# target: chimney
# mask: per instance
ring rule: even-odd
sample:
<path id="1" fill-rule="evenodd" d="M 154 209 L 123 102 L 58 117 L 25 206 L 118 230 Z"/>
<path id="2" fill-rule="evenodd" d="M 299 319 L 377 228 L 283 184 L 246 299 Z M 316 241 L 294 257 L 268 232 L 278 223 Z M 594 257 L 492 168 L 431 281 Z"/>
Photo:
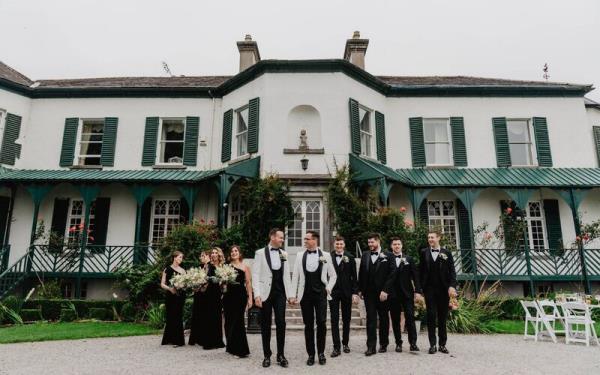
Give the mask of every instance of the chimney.
<path id="1" fill-rule="evenodd" d="M 364 70 L 365 68 L 365 56 L 369 41 L 368 39 L 360 39 L 360 31 L 355 31 L 351 39 L 348 39 L 346 42 L 344 54 L 344 59 L 359 67 Z"/>
<path id="2" fill-rule="evenodd" d="M 241 72 L 245 70 L 256 63 L 261 60 L 258 47 L 257 42 L 252 40 L 251 34 L 246 34 L 244 41 L 238 41 L 237 44 L 240 55 L 240 66 L 239 71 Z"/>

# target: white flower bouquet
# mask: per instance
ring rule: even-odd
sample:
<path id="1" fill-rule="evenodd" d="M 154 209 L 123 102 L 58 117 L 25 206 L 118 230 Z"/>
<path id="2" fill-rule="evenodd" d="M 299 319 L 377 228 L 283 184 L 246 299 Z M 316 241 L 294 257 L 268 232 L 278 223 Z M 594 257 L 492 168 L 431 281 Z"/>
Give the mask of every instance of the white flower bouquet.
<path id="1" fill-rule="evenodd" d="M 182 291 L 186 289 L 186 274 L 176 274 L 170 279 L 170 283 L 172 287 L 173 287 L 178 291 Z"/>
<path id="2" fill-rule="evenodd" d="M 214 282 L 221 284 L 223 287 L 223 291 L 226 292 L 228 284 L 237 284 L 236 280 L 237 276 L 237 272 L 235 269 L 235 267 L 229 264 L 225 264 L 216 268 L 215 271 Z"/>
<path id="3" fill-rule="evenodd" d="M 187 289 L 196 290 L 200 288 L 205 285 L 208 281 L 207 273 L 204 269 L 200 268 L 190 268 L 187 272 L 185 276 L 186 286 Z"/>

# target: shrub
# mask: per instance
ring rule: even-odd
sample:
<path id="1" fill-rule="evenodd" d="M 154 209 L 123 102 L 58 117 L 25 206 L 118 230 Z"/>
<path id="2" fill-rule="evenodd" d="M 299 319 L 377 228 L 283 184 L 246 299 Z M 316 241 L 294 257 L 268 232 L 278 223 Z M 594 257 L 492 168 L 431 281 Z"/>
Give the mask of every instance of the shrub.
<path id="1" fill-rule="evenodd" d="M 482 284 L 482 289 L 475 298 L 468 298 L 464 295 L 470 288 L 470 283 L 465 284 L 458 295 L 459 307 L 457 310 L 450 311 L 447 327 L 449 332 L 473 334 L 476 333 L 491 333 L 491 330 L 485 324 L 491 320 L 498 319 L 501 315 L 498 302 L 489 297 L 495 294 L 500 285 L 500 282 L 495 282 L 490 288 L 484 289 Z"/>
<path id="2" fill-rule="evenodd" d="M 2 303 L 5 307 L 13 311 L 17 314 L 19 314 L 24 304 L 24 300 L 14 295 L 10 295 L 3 300 Z"/>
<path id="3" fill-rule="evenodd" d="M 108 311 L 112 309 L 113 305 L 119 312 L 121 310 L 121 306 L 127 301 L 100 301 L 78 300 L 68 300 L 64 299 L 60 300 L 44 300 L 39 299 L 35 300 L 30 300 L 24 303 L 24 308 L 32 309 L 36 308 L 41 309 L 43 318 L 46 320 L 60 320 L 61 309 L 66 307 L 65 304 L 67 303 L 71 304 L 75 307 L 76 315 L 81 317 L 88 316 L 90 308 L 102 308 L 107 310 L 107 316 L 111 316 Z"/>
<path id="4" fill-rule="evenodd" d="M 166 310 L 164 304 L 154 304 L 152 302 L 146 312 L 146 316 L 148 320 L 149 325 L 154 328 L 159 329 L 163 329 L 166 319 Z"/>
<path id="5" fill-rule="evenodd" d="M 134 306 L 131 302 L 126 302 L 128 303 L 123 304 L 120 311 L 121 319 L 126 322 L 132 322 L 136 320 L 137 311 Z"/>
<path id="6" fill-rule="evenodd" d="M 25 322 L 29 322 L 38 321 L 43 319 L 42 317 L 41 310 L 39 309 L 22 309 L 20 313 L 21 319 Z"/>
<path id="7" fill-rule="evenodd" d="M 60 314 L 60 321 L 63 322 L 70 322 L 75 321 L 77 317 L 75 311 L 69 308 L 62 308 Z"/>
<path id="8" fill-rule="evenodd" d="M 37 290 L 37 299 L 61 299 L 62 295 L 60 287 L 60 284 L 58 280 L 53 280 L 51 281 L 41 282 Z"/>
<path id="9" fill-rule="evenodd" d="M 91 319 L 102 320 L 106 320 L 108 315 L 107 313 L 107 309 L 103 308 L 91 307 L 93 308 L 89 308 L 89 316 Z"/>
<path id="10" fill-rule="evenodd" d="M 0 304 L 0 323 L 5 323 L 22 324 L 23 322 L 21 316 L 12 309 L 8 307 L 1 303 Z"/>

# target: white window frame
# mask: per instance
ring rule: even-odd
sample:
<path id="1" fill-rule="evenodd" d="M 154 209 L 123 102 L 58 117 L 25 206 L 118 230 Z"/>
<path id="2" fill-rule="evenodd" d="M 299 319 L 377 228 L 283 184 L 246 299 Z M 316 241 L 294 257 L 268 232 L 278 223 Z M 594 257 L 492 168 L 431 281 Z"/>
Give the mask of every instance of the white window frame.
<path id="1" fill-rule="evenodd" d="M 66 243 L 72 243 L 73 239 L 71 235 L 70 228 L 74 226 L 77 226 L 85 220 L 85 211 L 86 209 L 84 200 L 79 198 L 74 199 L 69 199 L 69 203 L 67 215 L 66 226 L 64 234 L 64 239 Z M 90 210 L 89 222 L 88 227 L 88 231 L 91 232 L 95 229 L 95 201 L 93 201 Z M 81 214 L 73 214 L 73 207 L 75 202 L 81 202 Z M 73 220 L 77 220 L 77 223 L 72 223 Z M 78 227 L 75 233 L 79 232 Z"/>
<path id="2" fill-rule="evenodd" d="M 290 240 L 297 239 L 295 236 L 290 236 L 289 232 L 292 228 L 289 226 L 285 228 L 285 247 L 289 250 L 300 251 L 304 245 L 303 239 L 307 230 L 316 230 L 320 235 L 320 241 L 324 240 L 323 229 L 324 225 L 323 221 L 324 215 L 323 211 L 324 207 L 323 199 L 316 197 L 297 197 L 292 198 L 293 207 L 295 204 L 299 210 L 299 220 L 301 236 L 299 246 L 290 245 Z M 307 202 L 317 202 L 319 207 L 318 218 L 318 228 L 307 228 Z M 318 245 L 322 247 L 322 242 Z"/>
<path id="3" fill-rule="evenodd" d="M 248 140 L 249 118 L 249 105 L 245 105 L 235 110 L 234 132 L 233 137 L 234 147 L 236 158 L 239 158 L 249 154 L 248 149 Z M 244 131 L 238 132 L 239 120 L 243 115 L 242 112 L 247 112 L 248 116 L 247 115 L 248 120 L 246 123 L 246 130 Z M 243 149 L 245 152 L 240 151 L 240 140 L 245 136 L 245 146 Z"/>
<path id="4" fill-rule="evenodd" d="M 229 226 L 240 224 L 245 213 L 245 210 L 242 203 L 241 195 L 239 191 L 234 192 L 230 195 L 229 210 Z"/>
<path id="5" fill-rule="evenodd" d="M 82 162 L 82 157 L 85 156 L 81 154 L 82 150 L 82 140 L 84 123 L 89 122 L 102 122 L 103 124 L 102 140 L 100 144 L 104 143 L 105 119 L 103 118 L 80 118 L 78 124 L 76 140 L 77 141 L 76 148 L 76 165 L 81 166 L 98 167 L 102 167 L 101 154 L 95 155 L 86 154 L 85 157 L 98 157 L 99 161 L 97 165 L 87 165 Z M 86 142 L 89 143 L 99 143 L 97 142 Z"/>
<path id="6" fill-rule="evenodd" d="M 361 155 L 366 157 L 376 159 L 376 131 L 373 116 L 374 111 L 369 108 L 359 104 L 359 135 L 361 147 Z M 360 117 L 361 110 L 365 111 L 369 121 L 369 130 L 368 132 L 362 129 L 362 119 L 364 116 Z M 368 139 L 369 152 L 368 153 L 363 144 L 363 135 L 369 138 Z"/>
<path id="7" fill-rule="evenodd" d="M 157 165 L 183 165 L 183 162 L 185 146 L 186 120 L 186 118 L 182 117 L 161 117 L 160 119 L 158 135 L 157 140 L 157 159 L 155 163 Z M 163 140 L 163 131 L 164 121 L 181 121 L 183 125 L 183 139 L 180 141 L 169 141 Z M 166 143 L 182 143 L 182 149 L 181 162 L 174 162 L 162 161 L 164 156 L 164 151 L 163 144 Z"/>
<path id="8" fill-rule="evenodd" d="M 443 234 L 445 234 L 445 220 L 452 220 L 454 221 L 456 248 L 459 248 L 460 240 L 460 233 L 458 220 L 457 213 L 457 204 L 456 200 L 448 199 L 427 199 L 428 221 L 428 227 L 432 228 L 437 225 L 432 224 L 432 220 L 437 220 L 441 222 L 440 228 Z M 429 202 L 438 202 L 440 206 L 440 215 L 433 215 L 429 213 Z M 454 215 L 444 215 L 443 210 L 443 206 L 444 202 L 452 202 L 453 205 Z"/>
<path id="9" fill-rule="evenodd" d="M 454 165 L 453 154 L 453 148 L 451 132 L 450 123 L 450 118 L 440 117 L 430 117 L 426 118 L 423 118 L 423 137 L 425 152 L 427 155 L 427 145 L 430 144 L 436 145 L 437 144 L 448 144 L 448 153 L 449 151 L 448 160 L 449 161 L 447 164 L 437 163 L 433 163 L 426 159 L 426 166 L 431 167 L 445 167 Z M 425 128 L 427 120 L 444 120 L 446 123 L 447 142 L 437 141 L 427 141 L 425 138 Z"/>
<path id="10" fill-rule="evenodd" d="M 527 209 L 525 213 L 525 219 L 527 223 L 527 232 L 529 248 L 535 252 L 542 251 L 545 249 L 548 249 L 548 239 L 547 235 L 545 217 L 545 213 L 544 209 L 543 202 L 539 201 L 529 201 L 527 205 Z M 542 248 L 534 248 L 532 225 L 532 221 L 539 221 L 541 225 L 541 231 L 543 239 L 543 244 Z M 540 208 L 540 217 L 532 217 L 530 213 L 532 204 L 538 204 Z"/>
<path id="11" fill-rule="evenodd" d="M 164 232 L 161 239 L 164 239 L 169 233 L 169 227 L 168 223 L 169 219 L 175 219 L 178 221 L 174 224 L 177 225 L 181 223 L 181 207 L 182 201 L 181 197 L 169 196 L 163 197 L 154 197 L 152 198 L 150 223 L 148 243 L 152 246 L 158 244 L 153 242 L 154 238 L 153 234 L 154 234 L 155 219 L 158 215 L 155 214 L 155 207 L 156 201 L 165 201 L 169 202 L 174 201 L 179 201 L 180 205 L 179 214 L 176 215 L 172 214 L 168 214 L 168 206 L 164 216 L 160 215 L 165 221 Z"/>
<path id="12" fill-rule="evenodd" d="M 530 167 L 538 165 L 536 145 L 535 142 L 535 135 L 533 129 L 532 122 L 531 118 L 506 118 L 507 130 L 507 137 L 508 141 L 509 153 L 511 144 L 529 144 L 529 157 L 531 161 L 531 164 L 515 164 L 512 161 L 512 154 L 511 157 L 512 167 Z M 517 142 L 511 142 L 510 139 L 509 123 L 518 121 L 526 121 L 527 134 L 529 139 L 529 143 Z"/>

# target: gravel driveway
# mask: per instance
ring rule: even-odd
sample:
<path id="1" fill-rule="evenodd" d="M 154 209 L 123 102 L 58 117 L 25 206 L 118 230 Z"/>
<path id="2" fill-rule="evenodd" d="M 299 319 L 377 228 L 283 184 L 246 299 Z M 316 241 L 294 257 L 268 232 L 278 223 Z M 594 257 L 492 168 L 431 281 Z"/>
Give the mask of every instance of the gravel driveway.
<path id="1" fill-rule="evenodd" d="M 109 338 L 0 345 L 0 374 L 161 374 L 256 374 L 362 374 L 512 374 L 600 374 L 600 346 L 567 345 L 560 343 L 524 341 L 520 335 L 450 335 L 448 345 L 451 355 L 427 354 L 426 334 L 420 333 L 419 342 L 422 351 L 417 354 L 388 352 L 367 358 L 363 355 L 365 336 L 356 334 L 350 338 L 353 352 L 333 359 L 329 358 L 331 343 L 329 335 L 327 353 L 328 361 L 326 365 L 309 367 L 305 365 L 306 357 L 302 332 L 288 334 L 286 353 L 291 368 L 282 369 L 275 365 L 266 370 L 261 367 L 262 362 L 260 335 L 249 335 L 251 358 L 239 359 L 226 354 L 223 350 L 205 351 L 198 347 L 173 348 L 159 345 L 160 336 L 144 336 L 121 338 Z M 275 348 L 274 336 L 271 347 Z"/>

